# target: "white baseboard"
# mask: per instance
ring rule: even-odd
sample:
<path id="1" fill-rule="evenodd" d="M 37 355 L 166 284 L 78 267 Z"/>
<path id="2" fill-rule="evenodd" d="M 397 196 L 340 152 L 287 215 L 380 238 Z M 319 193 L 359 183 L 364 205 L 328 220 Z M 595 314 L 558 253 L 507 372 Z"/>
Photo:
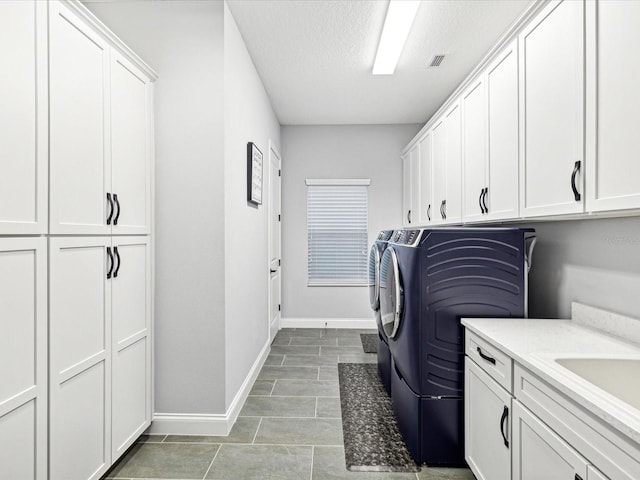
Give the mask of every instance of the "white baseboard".
<path id="1" fill-rule="evenodd" d="M 377 329 L 376 319 L 372 317 L 371 319 L 355 318 L 281 318 L 280 323 L 280 328 L 321 328 L 354 329 Z"/>
<path id="2" fill-rule="evenodd" d="M 224 436 L 228 435 L 235 422 L 258 375 L 270 351 L 270 341 L 267 341 L 225 414 L 193 414 L 171 413 L 155 413 L 151 425 L 146 433 L 168 435 L 201 435 Z"/>

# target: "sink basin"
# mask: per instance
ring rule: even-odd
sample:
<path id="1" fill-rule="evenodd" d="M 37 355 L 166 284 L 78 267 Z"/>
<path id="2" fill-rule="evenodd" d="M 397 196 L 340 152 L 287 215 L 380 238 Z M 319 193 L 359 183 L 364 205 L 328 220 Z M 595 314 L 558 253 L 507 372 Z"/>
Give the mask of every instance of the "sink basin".
<path id="1" fill-rule="evenodd" d="M 640 410 L 640 359 L 583 358 L 556 358 L 555 362 L 587 381 L 622 401 Z"/>

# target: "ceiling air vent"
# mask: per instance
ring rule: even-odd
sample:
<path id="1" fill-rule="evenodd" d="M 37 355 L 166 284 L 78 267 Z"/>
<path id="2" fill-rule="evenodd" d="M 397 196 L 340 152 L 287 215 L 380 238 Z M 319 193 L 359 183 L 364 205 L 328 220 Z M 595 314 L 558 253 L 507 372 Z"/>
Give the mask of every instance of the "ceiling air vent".
<path id="1" fill-rule="evenodd" d="M 442 54 L 437 54 L 439 55 L 434 55 L 430 61 L 428 66 L 431 68 L 439 67 L 443 61 L 446 55 Z"/>

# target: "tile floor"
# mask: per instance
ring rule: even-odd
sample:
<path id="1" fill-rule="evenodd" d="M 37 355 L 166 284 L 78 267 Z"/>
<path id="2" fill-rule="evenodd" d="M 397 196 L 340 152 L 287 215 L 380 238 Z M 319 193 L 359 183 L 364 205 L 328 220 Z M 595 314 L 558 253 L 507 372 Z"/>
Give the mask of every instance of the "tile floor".
<path id="1" fill-rule="evenodd" d="M 363 353 L 359 334 L 374 331 L 346 329 L 283 329 L 277 334 L 268 357 L 229 436 L 225 437 L 165 435 L 144 435 L 103 479 L 147 479 L 290 480 L 366 479 L 375 480 L 473 480 L 473 476 L 468 469 L 439 469 L 423 467 L 420 473 L 375 473 L 349 472 L 345 468 L 337 366 L 337 362 L 376 362 L 376 355 Z"/>

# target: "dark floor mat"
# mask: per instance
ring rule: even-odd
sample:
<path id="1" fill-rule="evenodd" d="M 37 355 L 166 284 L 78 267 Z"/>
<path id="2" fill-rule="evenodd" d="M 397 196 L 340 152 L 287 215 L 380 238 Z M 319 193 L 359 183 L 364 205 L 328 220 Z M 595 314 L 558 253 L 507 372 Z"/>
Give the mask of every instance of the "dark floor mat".
<path id="1" fill-rule="evenodd" d="M 363 349 L 365 353 L 377 353 L 377 349 L 378 335 L 376 334 L 362 334 L 361 332 L 360 336 Z"/>
<path id="2" fill-rule="evenodd" d="M 346 467 L 351 471 L 390 472 L 416 472 L 420 470 L 408 451 L 396 424 L 391 401 L 378 376 L 377 364 L 338 363 L 338 368 Z"/>

